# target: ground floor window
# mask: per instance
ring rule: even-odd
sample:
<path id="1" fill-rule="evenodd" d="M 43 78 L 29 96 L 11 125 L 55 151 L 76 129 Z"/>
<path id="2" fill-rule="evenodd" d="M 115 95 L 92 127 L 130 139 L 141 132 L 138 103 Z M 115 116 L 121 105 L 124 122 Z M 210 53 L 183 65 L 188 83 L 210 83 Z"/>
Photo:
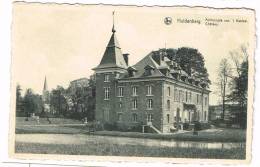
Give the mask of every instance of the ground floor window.
<path id="1" fill-rule="evenodd" d="M 103 112 L 103 117 L 105 121 L 109 121 L 109 109 L 107 108 L 105 108 Z"/>
<path id="2" fill-rule="evenodd" d="M 167 114 L 167 123 L 171 122 L 170 121 L 170 116 L 171 115 Z"/>
<path id="3" fill-rule="evenodd" d="M 117 121 L 122 121 L 122 113 L 118 113 L 117 117 Z"/>
<path id="4" fill-rule="evenodd" d="M 135 112 L 132 116 L 133 120 L 133 122 L 137 122 L 137 114 Z"/>
<path id="5" fill-rule="evenodd" d="M 153 114 L 147 114 L 147 122 L 152 122 L 153 120 Z"/>
<path id="6" fill-rule="evenodd" d="M 204 111 L 204 120 L 207 121 L 207 113 L 208 112 Z"/>

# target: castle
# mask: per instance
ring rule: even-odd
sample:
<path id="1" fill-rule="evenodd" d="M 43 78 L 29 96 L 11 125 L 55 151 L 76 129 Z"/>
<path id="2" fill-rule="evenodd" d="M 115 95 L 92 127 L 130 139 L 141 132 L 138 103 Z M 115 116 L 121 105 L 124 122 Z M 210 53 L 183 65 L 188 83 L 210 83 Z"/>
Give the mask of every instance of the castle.
<path id="1" fill-rule="evenodd" d="M 180 67 L 174 60 L 167 56 L 167 53 L 162 50 L 150 53 L 133 66 L 129 66 L 128 62 L 129 54 L 123 54 L 116 36 L 116 31 L 113 23 L 112 34 L 100 63 L 94 70 L 96 79 L 96 104 L 95 119 L 103 124 L 112 124 L 116 123 L 118 127 L 123 126 L 131 127 L 140 125 L 145 126 L 149 126 L 159 133 L 169 133 L 172 129 L 181 128 L 184 123 L 191 123 L 195 121 L 204 122 L 208 122 L 209 95 L 210 91 L 207 89 L 207 85 L 199 78 L 195 76 L 189 75 L 184 71 Z"/>

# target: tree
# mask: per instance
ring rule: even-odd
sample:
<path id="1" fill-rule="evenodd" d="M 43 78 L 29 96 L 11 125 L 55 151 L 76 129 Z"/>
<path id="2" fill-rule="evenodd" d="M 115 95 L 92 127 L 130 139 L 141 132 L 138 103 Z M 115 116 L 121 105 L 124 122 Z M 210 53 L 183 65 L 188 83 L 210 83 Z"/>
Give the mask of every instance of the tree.
<path id="1" fill-rule="evenodd" d="M 238 123 L 240 123 L 241 128 L 242 127 L 246 127 L 246 122 L 247 100 L 248 80 L 248 58 L 247 47 L 243 45 L 242 45 L 240 49 L 237 51 L 230 52 L 232 63 L 233 61 L 235 72 L 236 72 L 232 78 L 232 81 L 230 85 L 231 92 L 228 96 L 229 101 L 233 102 L 234 104 L 238 105 L 238 113 L 236 113 L 237 118 L 236 119 Z"/>
<path id="2" fill-rule="evenodd" d="M 218 72 L 218 76 L 216 84 L 217 84 L 218 88 L 219 95 L 221 96 L 222 102 L 222 117 L 221 115 L 222 120 L 224 120 L 225 114 L 225 107 L 227 94 L 228 78 L 231 74 L 231 67 L 227 59 L 225 58 L 223 59 L 222 59 L 219 65 Z"/>
<path id="3" fill-rule="evenodd" d="M 86 115 L 89 121 L 93 121 L 95 118 L 95 112 L 96 96 L 96 84 L 94 76 L 91 76 L 89 80 L 88 93 L 87 102 L 86 100 L 87 109 L 87 113 Z"/>
<path id="4" fill-rule="evenodd" d="M 205 61 L 203 56 L 197 49 L 185 47 L 181 47 L 176 50 L 174 49 L 168 49 L 166 50 L 167 54 L 167 57 L 172 60 L 175 60 L 180 66 L 188 75 L 192 75 L 193 71 L 194 71 L 198 74 L 197 78 L 198 77 L 204 80 L 207 84 L 207 87 L 210 83 L 211 85 L 211 82 L 208 77 L 209 77 L 209 75 L 205 66 Z"/>
<path id="5" fill-rule="evenodd" d="M 31 113 L 35 113 L 38 114 L 42 111 L 43 105 L 42 100 L 40 95 L 36 94 L 33 93 L 32 89 L 27 89 L 24 97 L 24 109 L 28 117 Z"/>
<path id="6" fill-rule="evenodd" d="M 66 94 L 66 90 L 61 86 L 57 86 L 57 88 L 52 90 L 50 96 L 50 103 L 51 109 L 55 111 L 54 113 L 58 114 L 56 115 L 64 116 L 66 115 L 68 110 L 68 106 L 66 98 L 65 99 Z"/>
<path id="7" fill-rule="evenodd" d="M 21 115 L 23 112 L 23 98 L 21 94 L 21 90 L 22 90 L 20 85 L 18 84 L 16 87 L 16 112 L 17 116 Z"/>
<path id="8" fill-rule="evenodd" d="M 89 80 L 88 84 L 86 84 L 70 85 L 70 86 L 67 90 L 67 98 L 70 103 L 69 104 L 72 110 L 71 117 L 78 119 L 83 119 L 81 118 L 87 117 L 88 121 L 92 121 L 94 120 L 95 112 L 95 84 L 95 80 L 93 76 L 91 76 Z"/>

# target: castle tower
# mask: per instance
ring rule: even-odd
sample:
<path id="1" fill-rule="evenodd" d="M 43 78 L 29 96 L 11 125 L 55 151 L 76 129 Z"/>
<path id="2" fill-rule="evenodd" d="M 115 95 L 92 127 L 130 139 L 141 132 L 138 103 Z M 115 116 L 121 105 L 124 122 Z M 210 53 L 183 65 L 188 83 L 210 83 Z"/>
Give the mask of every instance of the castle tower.
<path id="1" fill-rule="evenodd" d="M 100 63 L 97 67 L 93 69 L 95 71 L 96 79 L 96 106 L 95 119 L 101 122 L 102 123 L 111 123 L 115 122 L 116 119 L 115 106 L 114 102 L 116 94 L 116 81 L 118 77 L 122 74 L 126 72 L 128 67 L 128 59 L 127 55 L 123 55 L 118 41 L 116 37 L 116 32 L 114 24 L 114 11 L 113 13 L 113 19 L 112 34 L 102 58 Z"/>

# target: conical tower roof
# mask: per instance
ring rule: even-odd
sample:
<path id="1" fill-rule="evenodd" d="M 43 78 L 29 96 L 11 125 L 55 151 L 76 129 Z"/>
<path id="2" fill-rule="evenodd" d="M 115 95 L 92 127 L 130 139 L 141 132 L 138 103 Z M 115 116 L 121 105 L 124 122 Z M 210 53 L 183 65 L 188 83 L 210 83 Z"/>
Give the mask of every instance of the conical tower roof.
<path id="1" fill-rule="evenodd" d="M 123 56 L 118 40 L 117 40 L 115 32 L 116 32 L 114 25 L 114 23 L 112 29 L 112 34 L 102 58 L 100 64 L 93 70 L 108 68 L 122 68 L 127 69 L 127 65 Z"/>

